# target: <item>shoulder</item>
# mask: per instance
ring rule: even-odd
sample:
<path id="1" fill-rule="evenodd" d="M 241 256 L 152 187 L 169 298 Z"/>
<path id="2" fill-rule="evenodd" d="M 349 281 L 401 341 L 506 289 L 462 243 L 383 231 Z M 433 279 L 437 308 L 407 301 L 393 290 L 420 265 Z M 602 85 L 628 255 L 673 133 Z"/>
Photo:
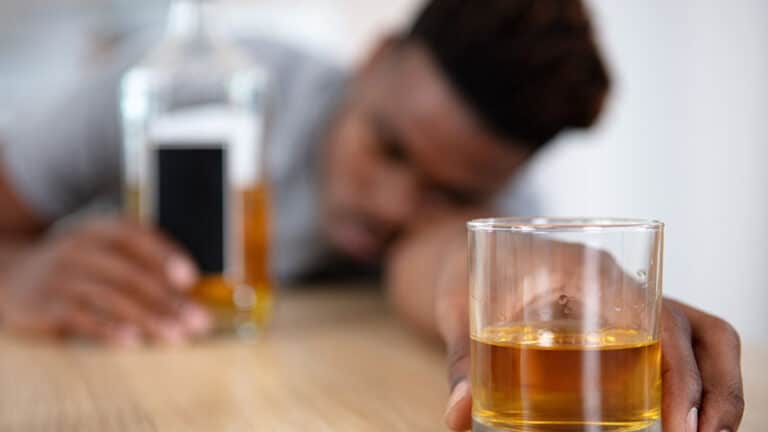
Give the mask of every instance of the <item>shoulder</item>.
<path id="1" fill-rule="evenodd" d="M 346 80 L 347 72 L 340 62 L 330 56 L 280 40 L 254 37 L 240 39 L 241 44 L 255 60 L 264 66 L 270 73 L 275 90 L 280 94 L 293 93 L 319 93 L 330 91 L 336 91 Z"/>
<path id="2" fill-rule="evenodd" d="M 324 135 L 343 95 L 348 76 L 347 72 L 340 64 L 331 58 L 286 42 L 268 39 L 251 38 L 241 40 L 243 46 L 254 59 L 268 71 L 273 102 L 270 129 L 270 151 L 273 174 L 279 177 L 295 171 L 299 166 L 305 166 Z"/>

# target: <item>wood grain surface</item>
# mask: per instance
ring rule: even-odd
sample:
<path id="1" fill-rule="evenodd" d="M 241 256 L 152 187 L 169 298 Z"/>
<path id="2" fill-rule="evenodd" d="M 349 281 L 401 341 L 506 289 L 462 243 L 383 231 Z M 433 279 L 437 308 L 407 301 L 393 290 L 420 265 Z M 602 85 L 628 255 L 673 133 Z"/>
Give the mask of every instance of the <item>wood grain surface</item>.
<path id="1" fill-rule="evenodd" d="M 291 290 L 279 299 L 276 322 L 266 334 L 246 343 L 234 339 L 220 338 L 184 348 L 153 348 L 117 351 L 94 347 L 57 345 L 0 337 L 0 431 L 28 432 L 37 431 L 133 431 L 436 431 L 443 430 L 441 417 L 448 390 L 444 360 L 439 349 L 410 334 L 389 314 L 383 297 L 374 289 L 318 289 Z"/>
<path id="2" fill-rule="evenodd" d="M 266 333 L 248 342 L 225 337 L 181 348 L 149 348 L 119 351 L 93 347 L 31 342 L 0 335 L 0 432 L 66 431 L 303 431 L 443 431 L 441 416 L 447 393 L 445 365 L 440 349 L 410 334 L 391 315 L 381 294 L 374 289 L 355 287 L 351 288 L 289 290 L 280 297 L 275 325 Z M 761 432 L 768 430 L 768 377 L 763 371 L 768 361 L 768 350 L 747 348 L 744 357 L 747 409 L 742 431 Z"/>

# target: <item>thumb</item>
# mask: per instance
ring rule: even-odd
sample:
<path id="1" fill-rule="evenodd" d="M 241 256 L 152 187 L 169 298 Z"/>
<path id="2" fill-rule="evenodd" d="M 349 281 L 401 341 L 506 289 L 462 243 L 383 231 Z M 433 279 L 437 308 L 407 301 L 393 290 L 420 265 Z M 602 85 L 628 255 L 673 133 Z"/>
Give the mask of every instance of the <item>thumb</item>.
<path id="1" fill-rule="evenodd" d="M 463 379 L 455 386 L 449 399 L 444 418 L 445 424 L 451 429 L 455 431 L 464 431 L 470 428 L 472 400 L 471 395 L 471 387 L 468 379 Z"/>
<path id="2" fill-rule="evenodd" d="M 459 271 L 454 274 L 442 274 L 437 283 L 438 289 L 435 303 L 436 307 L 435 314 L 438 325 L 438 329 L 447 349 L 449 379 L 451 384 L 451 394 L 449 398 L 444 418 L 445 422 L 449 428 L 458 431 L 469 430 L 471 418 L 471 387 L 469 378 L 470 368 L 470 345 L 468 314 L 468 292 L 465 273 L 461 274 L 461 265 L 449 267 Z"/>
<path id="3" fill-rule="evenodd" d="M 446 425 L 453 430 L 460 431 L 466 430 L 470 427 L 471 407 L 471 387 L 469 379 L 470 365 L 469 338 L 467 326 L 462 324 L 463 331 L 459 330 L 458 324 L 462 321 L 466 324 L 468 320 L 464 319 L 445 320 L 446 323 L 450 322 L 454 324 L 441 326 L 447 328 L 454 328 L 453 332 L 444 334 L 447 351 L 449 379 L 451 384 L 451 394 L 448 401 L 444 418 Z"/>

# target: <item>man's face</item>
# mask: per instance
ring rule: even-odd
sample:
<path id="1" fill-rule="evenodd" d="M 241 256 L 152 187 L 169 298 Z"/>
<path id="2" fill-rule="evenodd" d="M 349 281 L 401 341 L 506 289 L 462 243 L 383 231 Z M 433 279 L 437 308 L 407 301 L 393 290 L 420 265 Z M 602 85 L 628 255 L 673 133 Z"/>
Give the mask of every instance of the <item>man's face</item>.
<path id="1" fill-rule="evenodd" d="M 487 205 L 493 195 L 501 189 L 530 154 L 521 144 L 503 140 L 481 125 L 472 112 L 460 99 L 423 47 L 413 43 L 399 44 L 389 42 L 382 45 L 352 83 L 347 100 L 330 132 L 325 170 L 326 228 L 331 241 L 344 252 L 359 259 L 368 260 L 376 258 L 392 238 L 409 227 L 445 212 Z"/>

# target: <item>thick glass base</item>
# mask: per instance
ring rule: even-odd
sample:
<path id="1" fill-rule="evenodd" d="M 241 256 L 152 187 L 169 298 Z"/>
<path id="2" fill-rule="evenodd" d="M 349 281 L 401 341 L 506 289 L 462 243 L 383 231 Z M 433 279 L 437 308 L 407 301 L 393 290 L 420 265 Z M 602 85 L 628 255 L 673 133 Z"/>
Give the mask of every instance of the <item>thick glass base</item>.
<path id="1" fill-rule="evenodd" d="M 266 328 L 269 322 L 268 316 L 272 306 L 263 305 L 259 305 L 262 306 L 249 311 L 246 311 L 212 307 L 208 308 L 214 320 L 214 334 L 221 337 L 233 336 L 246 339 L 252 338 L 260 335 Z"/>
<path id="2" fill-rule="evenodd" d="M 200 283 L 193 291 L 193 297 L 207 307 L 214 320 L 214 332 L 219 335 L 233 335 L 243 338 L 250 338 L 258 335 L 270 322 L 273 305 L 271 286 L 267 283 L 236 286 L 222 277 L 215 276 L 203 278 Z"/>
<path id="3" fill-rule="evenodd" d="M 513 425 L 488 425 L 473 418 L 472 432 L 477 432 L 661 432 L 661 424 L 658 420 L 649 425 L 647 422 L 638 423 L 618 424 L 604 423 L 606 424 L 594 423 L 537 423 L 533 422 L 525 424 Z"/>

